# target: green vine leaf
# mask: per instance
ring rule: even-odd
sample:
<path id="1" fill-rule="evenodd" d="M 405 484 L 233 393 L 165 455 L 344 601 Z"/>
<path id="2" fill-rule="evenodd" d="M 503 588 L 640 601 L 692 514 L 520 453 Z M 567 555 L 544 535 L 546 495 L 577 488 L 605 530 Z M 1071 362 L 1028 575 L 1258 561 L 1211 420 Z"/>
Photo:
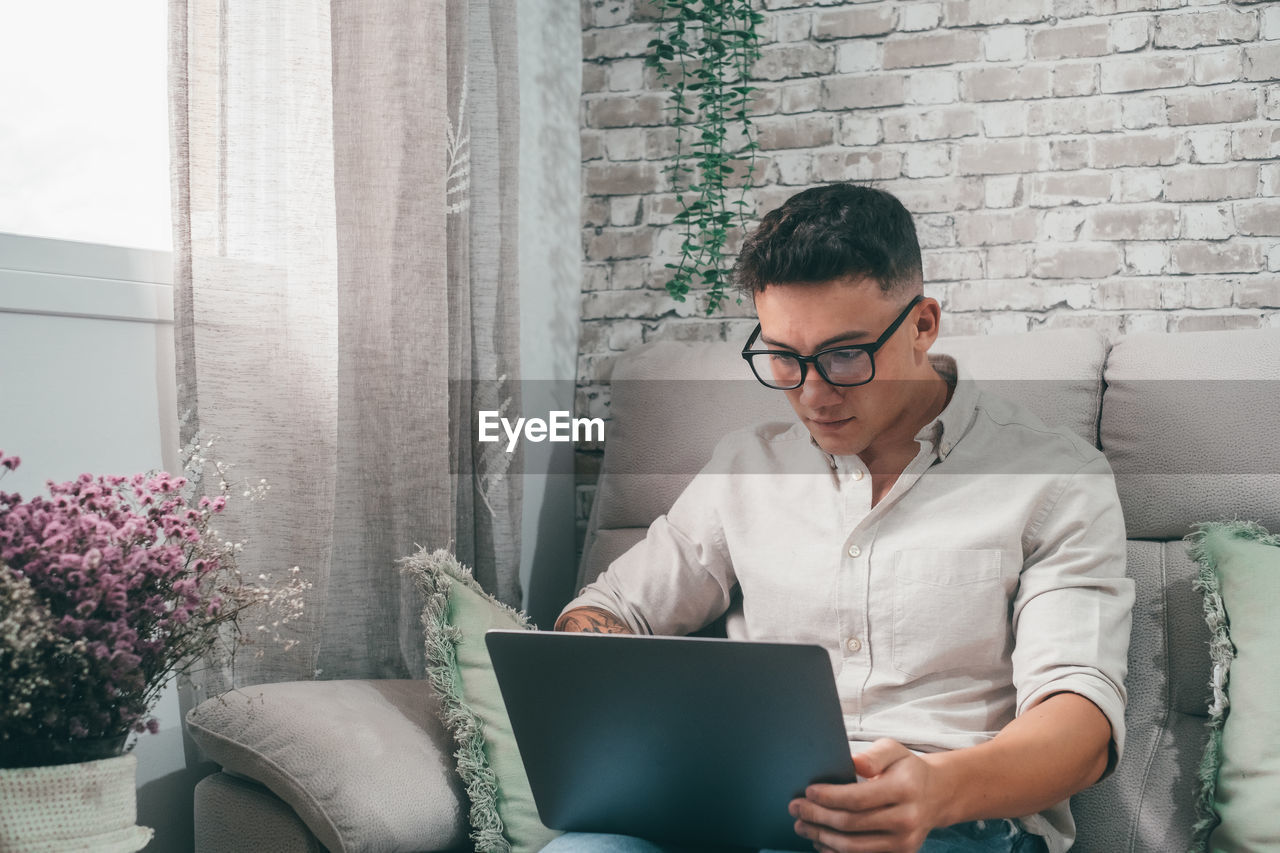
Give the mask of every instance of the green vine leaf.
<path id="1" fill-rule="evenodd" d="M 674 273 L 665 287 L 674 300 L 684 302 L 692 289 L 705 289 L 707 297 L 706 315 L 710 316 L 723 303 L 731 275 L 723 254 L 733 227 L 744 228 L 751 213 L 746 194 L 755 175 L 757 146 L 748 108 L 750 96 L 757 90 L 750 82 L 750 67 L 760 57 L 758 27 L 765 17 L 751 7 L 751 0 L 654 0 L 661 11 L 657 37 L 650 41 L 645 62 L 666 85 L 671 96 L 667 108 L 676 132 L 676 150 L 668 171 L 679 209 L 672 221 L 683 228 L 679 262 L 664 265 Z M 741 163 L 745 163 L 740 191 L 735 194 L 731 181 Z M 730 138 L 744 139 L 740 145 L 730 145 Z M 733 138 L 730 130 L 741 132 Z"/>

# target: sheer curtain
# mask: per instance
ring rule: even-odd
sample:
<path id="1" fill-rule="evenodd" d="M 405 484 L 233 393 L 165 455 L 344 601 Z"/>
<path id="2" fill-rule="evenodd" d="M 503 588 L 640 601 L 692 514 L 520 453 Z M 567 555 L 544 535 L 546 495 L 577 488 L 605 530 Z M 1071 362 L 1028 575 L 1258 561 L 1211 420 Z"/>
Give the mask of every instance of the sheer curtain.
<path id="1" fill-rule="evenodd" d="M 323 0 L 170 0 L 170 81 L 179 406 L 184 444 L 196 435 L 215 439 L 208 455 L 234 464 L 233 476 L 269 481 L 269 497 L 228 514 L 221 532 L 246 544 L 240 565 L 253 573 L 283 573 L 296 564 L 312 583 L 303 620 L 292 628 L 293 649 L 263 642 L 261 656 L 242 652 L 234 663 L 236 685 L 292 679 L 410 677 L 423 674 L 418 602 L 394 562 L 419 546 L 451 546 L 490 592 L 518 607 L 519 489 L 506 467 L 519 464 L 495 445 L 474 442 L 476 409 L 519 408 L 516 264 L 518 123 L 513 0 Z M 230 667 L 221 665 L 196 675 L 197 700 L 232 686 Z"/>

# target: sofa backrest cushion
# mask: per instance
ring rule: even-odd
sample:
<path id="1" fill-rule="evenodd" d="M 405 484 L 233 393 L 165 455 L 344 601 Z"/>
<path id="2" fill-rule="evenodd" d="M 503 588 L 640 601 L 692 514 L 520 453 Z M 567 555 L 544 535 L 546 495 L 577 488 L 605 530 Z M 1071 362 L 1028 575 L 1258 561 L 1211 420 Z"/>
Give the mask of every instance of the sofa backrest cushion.
<path id="1" fill-rule="evenodd" d="M 1118 339 L 1110 351 L 1104 375 L 1106 384 L 1100 428 L 1101 444 L 1115 472 L 1130 538 L 1157 539 L 1181 538 L 1197 522 L 1227 519 L 1256 520 L 1270 529 L 1280 529 L 1280 329 L 1132 335 Z"/>
<path id="2" fill-rule="evenodd" d="M 737 343 L 693 343 L 659 342 L 635 348 L 617 361 L 611 381 L 611 420 L 606 433 L 605 455 L 580 568 L 578 587 L 592 581 L 661 514 L 668 509 L 695 474 L 705 465 L 720 437 L 735 429 L 764 421 L 794 422 L 795 416 L 783 393 L 764 388 L 753 378 Z M 1063 329 L 1019 335 L 940 338 L 931 351 L 955 356 L 964 374 L 987 383 L 992 391 L 1021 403 L 1050 424 L 1063 424 L 1095 445 L 1102 389 L 1101 375 L 1106 353 L 1105 340 L 1093 330 Z"/>

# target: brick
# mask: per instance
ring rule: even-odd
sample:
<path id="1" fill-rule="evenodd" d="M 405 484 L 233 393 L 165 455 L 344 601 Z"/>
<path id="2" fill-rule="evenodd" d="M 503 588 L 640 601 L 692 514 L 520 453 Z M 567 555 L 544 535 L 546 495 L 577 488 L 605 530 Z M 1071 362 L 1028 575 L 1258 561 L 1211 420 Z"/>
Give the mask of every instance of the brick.
<path id="1" fill-rule="evenodd" d="M 584 59 L 631 57 L 644 57 L 649 53 L 648 43 L 654 36 L 653 27 L 647 24 L 636 24 L 607 28 L 587 30 L 583 35 L 582 47 Z"/>
<path id="2" fill-rule="evenodd" d="M 1122 262 L 1122 253 L 1119 247 L 1109 244 L 1085 244 L 1074 243 L 1066 245 L 1043 245 L 1035 249 L 1032 275 L 1038 278 L 1086 278 L 1091 279 L 1104 278 L 1119 272 Z"/>
<path id="3" fill-rule="evenodd" d="M 1085 223 L 1085 211 L 1081 208 L 1053 208 L 1045 211 L 1039 223 L 1039 239 L 1061 242 L 1069 242 L 1077 240 Z"/>
<path id="4" fill-rule="evenodd" d="M 1036 236 L 1035 219 L 1020 211 L 978 211 L 965 213 L 957 216 L 957 239 L 960 245 L 969 246 L 1031 242 Z"/>
<path id="5" fill-rule="evenodd" d="M 1123 126 L 1128 129 L 1137 130 L 1166 125 L 1167 111 L 1163 95 L 1145 97 L 1137 96 L 1126 96 L 1121 99 Z"/>
<path id="6" fill-rule="evenodd" d="M 1159 199 L 1163 191 L 1163 174 L 1157 169 L 1123 169 L 1118 172 L 1118 183 L 1115 194 L 1115 201 L 1123 203 L 1149 201 Z"/>
<path id="7" fill-rule="evenodd" d="M 1235 202 L 1233 206 L 1235 221 L 1240 234 L 1251 236 L 1280 236 L 1280 198 L 1267 198 Z"/>
<path id="8" fill-rule="evenodd" d="M 654 229 L 646 226 L 635 228 L 616 228 L 604 229 L 600 233 L 587 235 L 584 242 L 586 259 L 593 261 L 645 257 L 652 253 L 654 242 Z"/>
<path id="9" fill-rule="evenodd" d="M 902 162 L 902 153 L 896 150 L 882 148 L 869 151 L 847 151 L 821 152 L 815 155 L 813 161 L 813 177 L 820 182 L 884 180 L 897 177 L 901 174 Z"/>
<path id="10" fill-rule="evenodd" d="M 1259 191 L 1257 195 L 1271 197 L 1280 196 L 1280 163 L 1259 164 Z"/>
<path id="11" fill-rule="evenodd" d="M 595 62 L 584 62 L 582 66 L 582 90 L 584 94 L 600 92 L 607 88 L 607 73 L 605 67 Z"/>
<path id="12" fill-rule="evenodd" d="M 914 217 L 919 245 L 922 250 L 929 249 L 955 246 L 954 217 L 946 214 L 922 214 Z"/>
<path id="13" fill-rule="evenodd" d="M 1191 48 L 1209 45 L 1254 41 L 1258 33 L 1258 17 L 1253 13 L 1223 9 L 1203 12 L 1179 12 L 1156 15 L 1154 45 L 1158 48 Z"/>
<path id="14" fill-rule="evenodd" d="M 1175 206 L 1143 204 L 1113 206 L 1087 211 L 1085 225 L 1081 234 L 1082 239 L 1110 241 L 1123 240 L 1156 240 L 1177 238 L 1179 231 L 1179 211 Z"/>
<path id="15" fill-rule="evenodd" d="M 651 277 L 651 265 L 648 259 L 643 258 L 632 260 L 616 260 L 611 263 L 612 270 L 609 289 L 617 290 L 630 289 L 637 289 L 646 287 Z"/>
<path id="16" fill-rule="evenodd" d="M 1097 92 L 1097 65 L 1092 63 L 1059 63 L 1054 68 L 1052 74 L 1052 92 L 1055 97 L 1066 97 L 1090 95 Z"/>
<path id="17" fill-rule="evenodd" d="M 1255 195 L 1258 182 L 1258 169 L 1256 164 L 1237 164 L 1228 166 L 1215 166 L 1176 168 L 1165 171 L 1164 198 L 1168 201 L 1184 202 L 1189 201 L 1217 201 L 1228 199 L 1249 198 Z"/>
<path id="18" fill-rule="evenodd" d="M 1181 226 L 1180 237 L 1184 239 L 1207 240 L 1224 240 L 1236 233 L 1230 204 L 1211 204 L 1207 205 L 1187 205 L 1181 209 Z"/>
<path id="19" fill-rule="evenodd" d="M 778 149 L 812 148 L 830 145 L 834 140 L 834 131 L 832 117 L 825 114 L 809 114 L 801 116 L 785 116 L 761 118 L 754 122 L 760 147 L 765 150 Z"/>
<path id="20" fill-rule="evenodd" d="M 890 192 L 899 198 L 903 205 L 913 214 L 934 213 L 950 213 L 954 211 L 978 208 L 983 205 L 983 190 L 981 178 L 952 178 L 938 179 L 916 179 L 886 182 L 879 187 Z"/>
<path id="21" fill-rule="evenodd" d="M 641 196 L 616 196 L 609 198 L 610 212 L 610 225 L 625 227 L 640 224 L 641 208 Z"/>
<path id="22" fill-rule="evenodd" d="M 599 131 L 584 129 L 580 131 L 580 139 L 581 159 L 585 161 L 601 159 L 605 156 L 603 138 Z"/>
<path id="23" fill-rule="evenodd" d="M 1198 277 L 1187 283 L 1183 306 L 1190 308 L 1217 308 L 1231 306 L 1239 284 L 1239 279 L 1227 278 Z"/>
<path id="24" fill-rule="evenodd" d="M 1191 162 L 1199 164 L 1222 164 L 1230 161 L 1231 139 L 1230 131 L 1225 128 L 1191 130 L 1188 134 L 1188 141 L 1191 151 Z"/>
<path id="25" fill-rule="evenodd" d="M 813 26 L 813 37 L 817 40 L 839 39 L 884 35 L 894 32 L 895 27 L 895 17 L 893 9 L 884 7 L 870 8 L 846 8 L 823 10 L 816 14 Z"/>
<path id="26" fill-rule="evenodd" d="M 1039 318 L 1033 318 L 1031 329 L 1082 328 L 1098 332 L 1106 337 L 1113 338 L 1123 334 L 1125 315 L 1114 313 L 1103 313 L 1084 311 L 1058 312 L 1049 313 Z"/>
<path id="27" fill-rule="evenodd" d="M 1049 142 L 1051 168 L 1060 171 L 1073 171 L 1083 169 L 1088 167 L 1091 154 L 1089 144 L 1089 139 L 1084 137 L 1068 137 L 1070 138 L 1054 139 Z"/>
<path id="28" fill-rule="evenodd" d="M 1194 54 L 1193 81 L 1199 85 L 1235 82 L 1241 79 L 1243 54 L 1239 46 L 1211 51 L 1198 51 Z"/>
<path id="29" fill-rule="evenodd" d="M 1006 27 L 987 30 L 984 35 L 984 54 L 986 59 L 992 62 L 1005 61 L 1023 61 L 1027 56 L 1027 29 L 1023 27 Z"/>
<path id="30" fill-rule="evenodd" d="M 897 30 L 901 32 L 911 32 L 929 30 L 937 27 L 941 20 L 941 4 L 930 2 L 913 2 L 899 8 L 899 16 Z"/>
<path id="31" fill-rule="evenodd" d="M 1226 89 L 1216 88 L 1202 91 L 1186 91 L 1172 92 L 1166 95 L 1168 125 L 1173 126 L 1216 123 L 1236 123 L 1255 118 L 1257 114 L 1257 97 L 1252 89 Z"/>
<path id="32" fill-rule="evenodd" d="M 980 60 L 982 53 L 979 33 L 967 31 L 944 31 L 937 33 L 911 36 L 887 40 L 884 46 L 884 68 L 896 68 L 941 65 Z"/>
<path id="33" fill-rule="evenodd" d="M 1180 332 L 1211 331 L 1222 331 L 1259 328 L 1261 324 L 1261 319 L 1257 314 L 1225 313 L 1197 313 L 1180 315 L 1173 318 L 1173 330 Z"/>
<path id="34" fill-rule="evenodd" d="M 812 155 L 804 152 L 779 152 L 774 158 L 774 163 L 778 173 L 777 181 L 783 185 L 796 186 L 804 186 L 812 182 Z"/>
<path id="35" fill-rule="evenodd" d="M 969 281 L 950 288 L 947 311 L 971 311 L 975 310 L 998 311 L 1018 310 L 1042 311 L 1051 306 L 1060 306 L 1075 309 L 1088 305 L 1090 294 L 1090 285 L 986 280 L 982 281 Z"/>
<path id="36" fill-rule="evenodd" d="M 1098 133 L 1115 131 L 1121 127 L 1121 100 L 1113 98 L 1099 98 L 1101 99 L 1037 101 L 1027 105 L 1026 133 L 1033 135 Z"/>
<path id="37" fill-rule="evenodd" d="M 1280 308 L 1280 277 L 1265 275 L 1245 279 L 1235 286 L 1235 304 L 1243 308 Z"/>
<path id="38" fill-rule="evenodd" d="M 647 129 L 645 139 L 646 160 L 663 160 L 673 157 L 675 153 L 677 134 L 675 128 L 667 127 Z"/>
<path id="39" fill-rule="evenodd" d="M 1108 201 L 1111 193 L 1112 174 L 1108 173 L 1076 173 L 1051 173 L 1030 175 L 1029 206 L 1034 207 L 1054 207 L 1064 205 L 1093 205 Z"/>
<path id="40" fill-rule="evenodd" d="M 609 289 L 611 267 L 607 264 L 582 264 L 581 290 L 589 291 Z"/>
<path id="41" fill-rule="evenodd" d="M 1100 90 L 1105 93 L 1133 91 L 1184 86 L 1191 80 L 1192 58 L 1186 55 L 1156 56 L 1145 55 L 1126 57 L 1109 57 L 1101 62 Z"/>
<path id="42" fill-rule="evenodd" d="M 842 146 L 875 145 L 883 139 L 880 119 L 870 114 L 854 113 L 840 117 L 839 142 Z"/>
<path id="43" fill-rule="evenodd" d="M 986 271 L 988 276 L 995 279 L 1024 277 L 1029 274 L 1031 253 L 1028 248 L 1020 246 L 992 246 L 986 249 Z"/>
<path id="44" fill-rule="evenodd" d="M 664 181 L 657 165 L 650 162 L 631 162 L 629 163 L 588 163 L 584 170 L 584 188 L 587 195 L 624 195 L 648 193 L 660 190 Z"/>
<path id="45" fill-rule="evenodd" d="M 644 88 L 644 73 L 645 67 L 643 59 L 621 59 L 611 62 L 608 68 L 608 81 L 609 89 L 613 91 L 636 91 Z"/>
<path id="46" fill-rule="evenodd" d="M 1260 30 L 1260 38 L 1266 40 L 1280 39 L 1280 6 L 1271 4 L 1261 9 Z"/>
<path id="47" fill-rule="evenodd" d="M 644 93 L 633 95 L 611 95 L 587 99 L 587 124 L 592 127 L 605 128 L 652 126 L 664 124 L 666 119 L 665 105 L 668 101 L 668 95 L 659 93 Z"/>
<path id="48" fill-rule="evenodd" d="M 1169 244 L 1162 242 L 1145 243 L 1137 242 L 1131 242 L 1124 245 L 1125 261 L 1125 271 L 1130 274 L 1143 275 L 1161 275 L 1168 271 L 1170 259 L 1170 253 Z"/>
<path id="49" fill-rule="evenodd" d="M 836 62 L 835 69 L 837 73 L 849 73 L 875 70 L 883 66 L 881 55 L 882 46 L 879 42 L 872 40 L 857 39 L 837 44 L 836 49 Z"/>
<path id="50" fill-rule="evenodd" d="M 780 102 L 780 87 L 764 85 L 756 87 L 749 97 L 749 112 L 752 117 L 770 114 L 778 112 Z"/>
<path id="51" fill-rule="evenodd" d="M 973 250 L 960 250 L 958 251 L 932 251 L 923 253 L 922 259 L 924 278 L 927 282 L 950 281 L 960 281 L 984 278 L 981 252 Z"/>
<path id="52" fill-rule="evenodd" d="M 949 27 L 1017 23 L 1032 23 L 1046 20 L 1050 15 L 1050 3 L 1046 0 L 947 0 L 943 6 L 942 24 Z"/>
<path id="53" fill-rule="evenodd" d="M 898 142 L 975 136 L 980 132 L 977 112 L 971 106 L 956 106 L 915 113 L 891 113 L 883 116 L 882 121 L 884 140 L 888 142 Z"/>
<path id="54" fill-rule="evenodd" d="M 759 80 L 779 80 L 812 75 L 828 74 L 834 70 L 835 62 L 834 51 L 828 46 L 822 46 L 805 43 L 798 44 L 766 45 L 760 49 L 761 56 L 752 66 L 752 78 Z"/>
<path id="55" fill-rule="evenodd" d="M 1019 102 L 995 102 L 981 105 L 982 124 L 984 135 L 989 138 L 1001 137 L 1024 136 L 1027 130 L 1027 105 Z"/>
<path id="56" fill-rule="evenodd" d="M 792 115 L 796 113 L 809 113 L 818 109 L 820 94 L 820 81 L 816 79 L 807 79 L 797 82 L 784 84 L 778 88 L 780 99 L 780 106 L 779 111 L 785 115 Z"/>
<path id="57" fill-rule="evenodd" d="M 958 171 L 962 174 L 1002 174 L 1040 171 L 1048 162 L 1047 147 L 1044 142 L 1034 139 L 1015 139 L 1011 140 L 965 140 L 959 143 Z"/>
<path id="58" fill-rule="evenodd" d="M 1123 53 L 1136 51 L 1146 47 L 1150 40 L 1151 34 L 1150 18 L 1145 17 L 1136 17 L 1115 19 L 1110 22 L 1110 47 L 1113 52 Z"/>
<path id="59" fill-rule="evenodd" d="M 1060 25 L 1041 30 L 1032 34 L 1030 44 L 1032 57 L 1038 59 L 1051 59 L 1074 58 L 1105 55 L 1109 52 L 1110 28 L 1106 22 L 1074 25 Z"/>
<path id="60" fill-rule="evenodd" d="M 1224 243 L 1199 243 L 1187 241 L 1180 241 L 1172 246 L 1172 273 L 1208 273 L 1255 272 L 1263 269 L 1263 257 L 1260 245 L 1228 241 Z"/>
<path id="61" fill-rule="evenodd" d="M 955 71 L 920 71 L 909 76 L 906 81 L 906 102 L 912 104 L 943 104 L 956 102 L 959 97 L 959 76 Z"/>
<path id="62" fill-rule="evenodd" d="M 1098 135 L 1091 138 L 1092 151 L 1090 165 L 1094 168 L 1110 168 L 1122 166 L 1139 166 L 1172 165 L 1178 161 L 1180 136 L 1166 131 L 1152 131 L 1154 132 Z"/>
<path id="63" fill-rule="evenodd" d="M 1099 282 L 1093 286 L 1092 301 L 1095 308 L 1106 310 L 1161 309 L 1165 307 L 1165 286 L 1164 282 L 1139 279 L 1119 279 Z"/>
<path id="64" fill-rule="evenodd" d="M 613 161 L 632 161 L 644 159 L 646 154 L 646 131 L 642 128 L 618 128 L 607 130 L 603 133 L 603 138 L 606 152 L 609 159 Z"/>
<path id="65" fill-rule="evenodd" d="M 904 75 L 846 75 L 829 77 L 822 81 L 822 107 L 829 110 L 852 109 L 901 105 L 904 101 Z"/>
<path id="66" fill-rule="evenodd" d="M 1024 180 L 1022 175 L 992 175 L 984 178 L 984 196 L 985 206 L 989 208 L 1006 208 L 1022 206 L 1023 200 L 1023 192 Z"/>
<path id="67" fill-rule="evenodd" d="M 1270 120 L 1280 120 L 1280 85 L 1271 85 L 1264 88 L 1264 93 L 1263 111 L 1262 118 Z"/>
<path id="68" fill-rule="evenodd" d="M 1280 80 L 1280 43 L 1264 43 L 1243 48 L 1243 79 L 1250 81 Z"/>
<path id="69" fill-rule="evenodd" d="M 1093 13 L 1099 15 L 1113 15 L 1124 12 L 1145 11 L 1173 8 L 1183 5 L 1183 0 L 1093 0 Z"/>
<path id="70" fill-rule="evenodd" d="M 808 11 L 793 13 L 774 15 L 774 41 L 782 43 L 808 40 L 812 32 L 813 14 Z"/>
<path id="71" fill-rule="evenodd" d="M 907 149 L 902 166 L 902 174 L 911 178 L 938 177 L 945 176 L 952 173 L 952 150 L 950 145 L 929 144 L 924 146 L 913 146 Z"/>
<path id="72" fill-rule="evenodd" d="M 609 206 L 607 197 L 585 197 L 581 206 L 582 210 L 582 224 L 586 227 L 601 227 L 609 224 L 611 212 Z"/>
<path id="73" fill-rule="evenodd" d="M 961 72 L 961 89 L 965 99 L 975 101 L 1002 101 L 1050 97 L 1052 93 L 1052 78 L 1048 66 L 1018 67 L 995 67 L 966 70 Z"/>
<path id="74" fill-rule="evenodd" d="M 615 2 L 611 0 L 604 2 L 597 1 L 590 4 L 590 24 L 594 27 L 612 27 L 627 23 L 632 11 L 630 2 Z"/>

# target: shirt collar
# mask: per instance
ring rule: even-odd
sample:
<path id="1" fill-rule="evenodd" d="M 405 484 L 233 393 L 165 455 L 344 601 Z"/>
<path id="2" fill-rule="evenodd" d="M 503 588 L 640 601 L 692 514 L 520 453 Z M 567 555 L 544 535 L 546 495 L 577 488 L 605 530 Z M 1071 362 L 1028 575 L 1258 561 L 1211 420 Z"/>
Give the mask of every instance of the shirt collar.
<path id="1" fill-rule="evenodd" d="M 930 353 L 928 357 L 932 366 L 953 389 L 951 397 L 941 413 L 917 432 L 915 439 L 920 442 L 929 442 L 939 460 L 944 459 L 967 432 L 975 421 L 979 392 L 977 386 L 961 369 L 953 356 Z M 841 470 L 856 462 L 848 457 L 836 456 L 821 450 L 815 439 L 810 434 L 809 443 L 822 452 L 831 468 Z"/>

